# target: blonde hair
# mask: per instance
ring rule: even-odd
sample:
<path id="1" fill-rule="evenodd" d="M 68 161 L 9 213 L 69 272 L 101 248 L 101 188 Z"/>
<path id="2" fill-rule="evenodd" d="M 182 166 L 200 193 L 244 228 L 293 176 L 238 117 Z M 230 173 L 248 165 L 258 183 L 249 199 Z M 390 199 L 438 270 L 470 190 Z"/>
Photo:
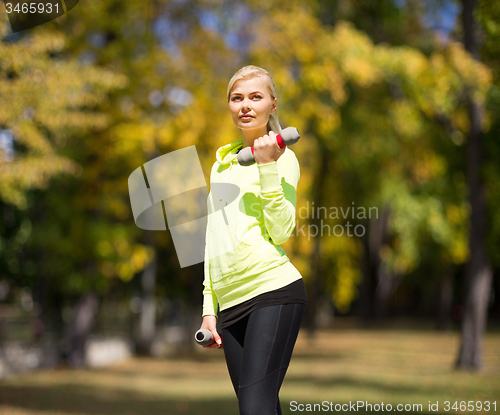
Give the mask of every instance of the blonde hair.
<path id="1" fill-rule="evenodd" d="M 247 80 L 256 77 L 262 77 L 267 87 L 273 101 L 276 99 L 276 90 L 271 76 L 265 69 L 252 65 L 244 66 L 236 72 L 230 80 L 227 89 L 227 98 L 229 104 L 230 95 L 236 83 L 241 80 Z M 276 108 L 275 111 L 270 114 L 267 126 L 267 132 L 271 131 L 271 130 L 277 134 L 281 134 L 282 129 L 278 119 L 277 110 Z"/>

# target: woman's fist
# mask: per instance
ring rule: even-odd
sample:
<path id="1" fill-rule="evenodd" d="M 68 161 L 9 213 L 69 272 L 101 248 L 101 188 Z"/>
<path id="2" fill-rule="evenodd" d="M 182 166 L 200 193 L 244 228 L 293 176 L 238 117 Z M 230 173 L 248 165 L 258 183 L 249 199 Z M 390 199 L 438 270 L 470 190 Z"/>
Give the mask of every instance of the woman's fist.
<path id="1" fill-rule="evenodd" d="M 253 149 L 254 147 L 254 158 L 257 164 L 265 164 L 273 162 L 278 160 L 280 156 L 284 153 L 286 147 L 280 148 L 277 142 L 276 135 L 273 131 L 269 131 L 269 133 L 259 138 L 254 140 Z"/>
<path id="2" fill-rule="evenodd" d="M 215 316 L 211 315 L 207 315 L 203 317 L 203 321 L 201 326 L 200 329 L 205 329 L 209 330 L 212 334 L 215 341 L 210 345 L 206 346 L 202 346 L 202 347 L 207 348 L 221 348 L 222 346 L 222 340 L 219 334 L 217 333 L 216 328 L 216 322 L 217 320 Z"/>

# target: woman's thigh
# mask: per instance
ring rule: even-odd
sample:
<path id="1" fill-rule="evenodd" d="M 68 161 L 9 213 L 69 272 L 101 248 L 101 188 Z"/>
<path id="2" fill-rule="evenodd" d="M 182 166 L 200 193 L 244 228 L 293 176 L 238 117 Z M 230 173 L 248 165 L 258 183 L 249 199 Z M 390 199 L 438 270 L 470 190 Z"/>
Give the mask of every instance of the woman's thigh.
<path id="1" fill-rule="evenodd" d="M 221 336 L 222 338 L 224 355 L 232 384 L 237 396 L 238 393 L 239 379 L 241 368 L 245 334 L 249 316 L 247 316 L 242 319 L 234 323 L 228 327 L 222 330 Z"/>
<path id="2" fill-rule="evenodd" d="M 293 304 L 277 305 L 262 307 L 253 311 L 249 317 L 245 335 L 239 383 L 240 388 L 257 382 L 289 365 L 290 360 L 299 330 L 305 306 L 305 304 Z"/>
<path id="3" fill-rule="evenodd" d="M 306 305 L 298 304 L 275 305 L 258 308 L 245 318 L 223 330 L 223 337 L 224 351 L 232 383 L 238 397 L 241 414 L 275 414 L 275 409 L 277 405 L 278 393 L 290 361 L 304 311 Z"/>

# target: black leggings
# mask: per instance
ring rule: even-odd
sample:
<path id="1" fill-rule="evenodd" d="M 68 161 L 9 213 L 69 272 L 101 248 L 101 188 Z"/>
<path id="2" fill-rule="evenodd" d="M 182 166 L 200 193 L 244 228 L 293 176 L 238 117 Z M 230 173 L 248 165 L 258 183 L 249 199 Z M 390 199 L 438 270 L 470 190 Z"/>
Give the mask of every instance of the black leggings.
<path id="1" fill-rule="evenodd" d="M 282 415 L 278 394 L 291 358 L 305 308 L 305 304 L 299 303 L 291 304 L 265 306 L 256 309 L 242 319 L 222 330 L 223 349 L 230 377 L 238 399 L 239 411 L 240 415 Z"/>

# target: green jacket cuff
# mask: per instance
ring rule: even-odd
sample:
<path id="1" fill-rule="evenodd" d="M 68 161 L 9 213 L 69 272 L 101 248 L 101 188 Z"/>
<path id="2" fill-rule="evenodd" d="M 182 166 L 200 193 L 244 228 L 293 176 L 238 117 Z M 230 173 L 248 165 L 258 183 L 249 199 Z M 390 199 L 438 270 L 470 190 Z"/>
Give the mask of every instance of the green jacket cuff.
<path id="1" fill-rule="evenodd" d="M 272 162 L 264 164 L 258 164 L 258 167 L 260 176 L 261 192 L 271 191 L 281 187 L 279 176 L 278 172 L 277 161 Z"/>

